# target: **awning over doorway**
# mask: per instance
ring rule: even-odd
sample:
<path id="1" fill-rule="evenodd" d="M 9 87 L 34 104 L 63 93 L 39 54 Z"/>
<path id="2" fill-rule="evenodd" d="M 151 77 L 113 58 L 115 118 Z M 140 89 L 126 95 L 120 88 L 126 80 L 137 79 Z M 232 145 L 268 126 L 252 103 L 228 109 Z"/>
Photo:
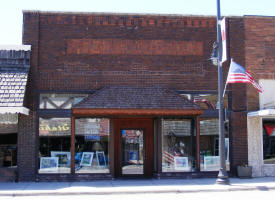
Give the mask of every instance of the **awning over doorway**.
<path id="1" fill-rule="evenodd" d="M 115 86 L 111 86 L 113 87 L 104 88 L 90 95 L 74 106 L 72 110 L 74 115 L 144 115 L 173 116 L 200 115 L 204 112 L 199 106 L 186 98 L 171 90 L 165 88 L 159 87 L 147 87 Z"/>

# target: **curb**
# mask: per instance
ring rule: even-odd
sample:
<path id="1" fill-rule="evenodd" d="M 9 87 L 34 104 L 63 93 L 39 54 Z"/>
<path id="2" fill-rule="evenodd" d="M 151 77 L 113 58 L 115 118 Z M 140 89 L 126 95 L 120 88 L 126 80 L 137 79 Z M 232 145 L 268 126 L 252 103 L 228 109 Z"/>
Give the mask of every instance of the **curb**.
<path id="1" fill-rule="evenodd" d="M 137 190 L 117 191 L 119 190 L 113 191 L 101 191 L 81 192 L 62 192 L 64 191 L 56 192 L 51 192 L 53 191 L 47 192 L 33 192 L 35 193 L 29 191 L 23 192 L 0 193 L 0 196 L 7 196 L 11 197 L 22 196 L 47 196 L 78 195 L 115 195 L 122 194 L 126 195 L 135 194 L 139 194 L 166 193 L 187 193 L 208 192 L 220 192 L 241 191 L 254 191 L 252 190 L 264 191 L 275 190 L 275 185 L 274 187 L 260 186 L 249 186 L 247 187 L 228 188 L 212 189 L 165 189 L 145 190 Z"/>

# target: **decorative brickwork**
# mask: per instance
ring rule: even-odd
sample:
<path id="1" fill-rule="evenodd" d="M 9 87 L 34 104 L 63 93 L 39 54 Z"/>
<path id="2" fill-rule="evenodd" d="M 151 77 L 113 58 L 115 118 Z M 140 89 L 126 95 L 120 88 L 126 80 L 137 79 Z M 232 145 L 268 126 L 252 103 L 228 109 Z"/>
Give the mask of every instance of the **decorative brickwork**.
<path id="1" fill-rule="evenodd" d="M 163 40 L 136 40 L 114 39 L 72 39 L 67 41 L 67 54 L 90 55 L 98 55 L 96 54 L 105 55 L 170 55 L 177 56 L 196 55 L 201 56 L 203 49 L 202 42 L 192 41 Z"/>

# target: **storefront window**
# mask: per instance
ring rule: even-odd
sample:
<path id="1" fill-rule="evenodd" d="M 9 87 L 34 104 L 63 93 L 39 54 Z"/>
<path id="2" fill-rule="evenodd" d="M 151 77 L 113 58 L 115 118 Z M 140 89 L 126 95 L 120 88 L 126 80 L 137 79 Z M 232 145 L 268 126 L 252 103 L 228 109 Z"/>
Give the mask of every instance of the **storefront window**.
<path id="1" fill-rule="evenodd" d="M 180 120 L 163 120 L 162 148 L 162 172 L 181 172 L 192 171 L 195 167 L 195 155 L 194 151 L 195 147 L 194 145 L 196 140 L 195 141 L 195 136 L 194 132 L 191 127 L 191 119 L 182 119 Z"/>
<path id="2" fill-rule="evenodd" d="M 75 173 L 109 173 L 109 128 L 110 124 L 109 119 L 103 118 L 81 118 L 75 120 Z"/>
<path id="3" fill-rule="evenodd" d="M 213 119 L 200 119 L 200 167 L 201 171 L 218 171 L 219 169 L 219 159 L 220 161 L 219 152 L 219 119 L 215 118 Z M 230 167 L 229 162 L 229 142 L 228 133 L 228 129 L 226 126 L 225 131 L 225 154 L 226 164 L 226 168 L 228 171 Z"/>
<path id="4" fill-rule="evenodd" d="M 263 123 L 264 128 L 263 131 L 263 150 L 264 164 L 275 164 L 275 119 L 274 121 L 270 120 L 264 120 Z"/>
<path id="5" fill-rule="evenodd" d="M 71 143 L 71 118 L 53 118 L 47 119 L 43 118 L 39 118 L 39 173 L 70 173 L 71 165 L 71 155 L 70 151 Z"/>
<path id="6" fill-rule="evenodd" d="M 215 110 L 217 109 L 218 95 L 219 94 L 183 94 L 183 96 L 184 96 L 191 101 L 192 101 L 197 104 L 202 108 L 206 110 Z M 228 109 L 228 99 L 227 94 L 225 94 L 224 101 L 224 108 Z"/>

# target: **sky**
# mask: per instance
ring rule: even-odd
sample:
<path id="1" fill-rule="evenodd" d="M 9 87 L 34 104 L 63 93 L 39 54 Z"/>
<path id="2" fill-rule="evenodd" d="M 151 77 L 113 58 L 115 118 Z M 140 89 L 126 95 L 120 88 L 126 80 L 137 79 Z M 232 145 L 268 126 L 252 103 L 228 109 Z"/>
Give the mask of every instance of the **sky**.
<path id="1" fill-rule="evenodd" d="M 216 0 L 0 0 L 0 45 L 18 45 L 22 44 L 22 10 L 60 11 L 81 12 L 101 12 L 124 13 L 136 13 L 167 14 L 196 15 L 205 15 L 216 16 L 217 12 Z M 275 0 L 220 0 L 221 6 L 221 16 L 263 15 L 261 16 L 275 16 Z"/>

